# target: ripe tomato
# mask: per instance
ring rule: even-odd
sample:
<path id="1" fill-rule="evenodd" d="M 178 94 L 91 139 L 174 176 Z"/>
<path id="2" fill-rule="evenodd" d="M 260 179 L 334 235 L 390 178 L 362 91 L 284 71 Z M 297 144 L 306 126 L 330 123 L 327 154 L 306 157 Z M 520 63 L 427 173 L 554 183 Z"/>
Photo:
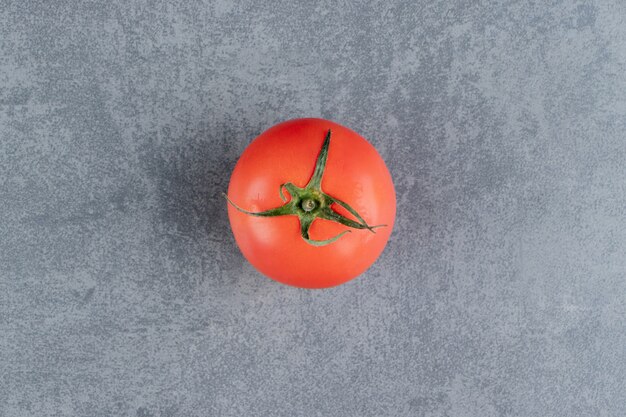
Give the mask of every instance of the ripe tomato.
<path id="1" fill-rule="evenodd" d="M 339 285 L 359 275 L 372 265 L 384 249 L 392 230 L 396 209 L 395 191 L 389 171 L 374 147 L 354 131 L 328 120 L 309 118 L 286 121 L 274 126 L 261 134 L 243 152 L 232 173 L 228 191 L 228 213 L 235 240 L 246 259 L 263 274 L 285 284 L 307 288 L 321 288 Z"/>

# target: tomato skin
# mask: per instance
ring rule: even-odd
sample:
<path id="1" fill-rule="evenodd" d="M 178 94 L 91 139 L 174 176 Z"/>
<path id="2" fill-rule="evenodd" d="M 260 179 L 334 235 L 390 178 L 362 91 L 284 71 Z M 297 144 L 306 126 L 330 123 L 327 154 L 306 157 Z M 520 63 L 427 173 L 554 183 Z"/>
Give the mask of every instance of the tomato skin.
<path id="1" fill-rule="evenodd" d="M 279 185 L 289 182 L 303 188 L 310 179 L 326 133 L 331 129 L 332 135 L 322 186 L 324 192 L 349 204 L 371 225 L 386 224 L 373 232 L 363 229 L 351 229 L 344 225 L 323 219 L 314 220 L 310 230 L 311 239 L 326 240 L 348 229 L 352 231 L 333 243 L 319 247 L 308 244 L 301 237 L 298 216 L 256 217 L 243 213 L 228 204 L 229 221 L 236 241 L 244 257 L 263 274 L 281 283 L 304 288 L 326 288 L 344 283 L 359 275 L 372 265 L 382 252 L 392 231 L 396 210 L 396 198 L 392 180 L 386 165 L 373 146 L 354 131 L 328 120 L 308 118 L 291 120 L 275 125 L 258 136 L 245 150 L 234 168 L 229 184 L 228 195 L 237 205 L 255 213 L 284 205 L 279 195 Z M 354 218 L 346 210 L 335 204 L 332 208 L 347 217 Z"/>

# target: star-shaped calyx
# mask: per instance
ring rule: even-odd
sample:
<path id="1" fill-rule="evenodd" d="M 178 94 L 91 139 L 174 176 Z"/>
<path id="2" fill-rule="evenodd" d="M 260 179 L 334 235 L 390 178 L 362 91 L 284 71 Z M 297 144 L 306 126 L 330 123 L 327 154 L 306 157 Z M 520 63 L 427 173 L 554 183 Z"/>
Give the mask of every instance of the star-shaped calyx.
<path id="1" fill-rule="evenodd" d="M 279 194 L 285 204 L 279 207 L 260 212 L 252 212 L 239 207 L 224 194 L 229 203 L 239 211 L 249 215 L 261 217 L 272 217 L 288 215 L 299 216 L 301 237 L 308 243 L 315 246 L 324 246 L 336 241 L 351 230 L 346 230 L 329 239 L 323 240 L 314 240 L 309 238 L 309 230 L 313 222 L 318 218 L 337 222 L 354 229 L 366 229 L 373 233 L 375 228 L 387 225 L 381 225 L 371 226 L 348 204 L 323 192 L 321 188 L 321 183 L 326 164 L 331 135 L 330 129 L 325 137 L 321 150 L 317 159 L 313 174 L 307 185 L 303 189 L 289 182 L 279 186 Z M 331 208 L 334 203 L 344 208 L 358 220 L 356 221 L 342 215 Z M 285 196 L 284 189 L 290 194 L 289 202 Z"/>

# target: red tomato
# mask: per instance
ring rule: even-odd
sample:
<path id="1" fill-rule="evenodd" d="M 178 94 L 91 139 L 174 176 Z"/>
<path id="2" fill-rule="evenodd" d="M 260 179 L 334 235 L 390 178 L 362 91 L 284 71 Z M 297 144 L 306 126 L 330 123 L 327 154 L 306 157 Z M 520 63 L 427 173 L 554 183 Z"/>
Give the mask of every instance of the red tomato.
<path id="1" fill-rule="evenodd" d="M 245 150 L 233 170 L 228 191 L 228 214 L 235 239 L 245 258 L 260 272 L 277 281 L 294 286 L 308 288 L 320 288 L 336 286 L 356 277 L 372 265 L 382 252 L 392 231 L 396 209 L 395 193 L 391 177 L 385 164 L 373 146 L 355 132 L 334 122 L 321 119 L 308 118 L 287 121 L 274 126 L 260 135 Z"/>

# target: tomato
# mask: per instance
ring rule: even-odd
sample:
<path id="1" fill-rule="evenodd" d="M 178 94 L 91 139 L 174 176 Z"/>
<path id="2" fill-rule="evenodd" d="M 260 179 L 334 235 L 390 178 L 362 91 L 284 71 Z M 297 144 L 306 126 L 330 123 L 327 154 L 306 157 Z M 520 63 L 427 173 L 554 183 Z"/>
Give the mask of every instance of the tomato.
<path id="1" fill-rule="evenodd" d="M 261 273 L 281 283 L 304 288 L 322 288 L 336 286 L 354 278 L 371 266 L 382 252 L 392 231 L 396 210 L 396 199 L 392 179 L 384 162 L 372 145 L 354 131 L 328 120 L 307 118 L 287 121 L 276 125 L 259 135 L 244 151 L 233 170 L 228 190 L 228 215 L 236 242 L 245 258 Z"/>

